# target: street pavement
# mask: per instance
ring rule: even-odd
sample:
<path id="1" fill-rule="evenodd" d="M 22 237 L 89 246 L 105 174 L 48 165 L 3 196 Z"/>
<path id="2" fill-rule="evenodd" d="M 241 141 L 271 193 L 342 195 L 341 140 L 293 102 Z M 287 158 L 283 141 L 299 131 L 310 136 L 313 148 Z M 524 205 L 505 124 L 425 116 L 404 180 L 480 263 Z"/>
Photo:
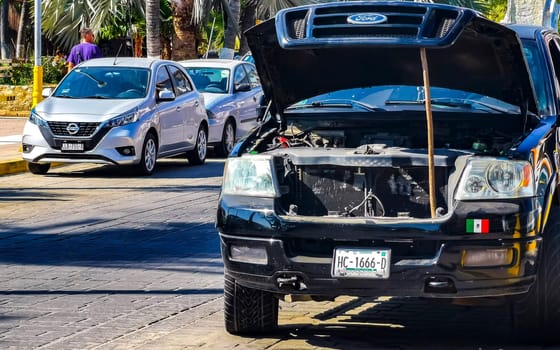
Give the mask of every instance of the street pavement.
<path id="1" fill-rule="evenodd" d="M 21 136 L 25 122 L 28 119 L 26 117 L 6 116 L 0 116 L 0 176 L 10 174 L 18 173 L 27 171 L 26 163 L 22 159 L 20 150 L 21 144 Z"/>

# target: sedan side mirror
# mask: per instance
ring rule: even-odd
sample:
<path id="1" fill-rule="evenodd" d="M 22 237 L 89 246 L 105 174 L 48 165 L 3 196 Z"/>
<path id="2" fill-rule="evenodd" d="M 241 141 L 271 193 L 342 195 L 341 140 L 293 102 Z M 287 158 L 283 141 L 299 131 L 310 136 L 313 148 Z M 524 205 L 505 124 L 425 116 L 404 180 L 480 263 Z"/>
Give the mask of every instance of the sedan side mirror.
<path id="1" fill-rule="evenodd" d="M 48 88 L 44 88 L 41 93 L 42 97 L 46 98 L 50 96 L 52 94 L 53 90 L 53 88 L 49 87 Z"/>
<path id="2" fill-rule="evenodd" d="M 251 85 L 248 83 L 240 83 L 235 85 L 235 91 L 250 91 L 251 89 Z"/>
<path id="3" fill-rule="evenodd" d="M 160 101 L 173 101 L 175 98 L 175 93 L 169 90 L 162 90 L 158 92 L 158 96 L 157 100 Z"/>

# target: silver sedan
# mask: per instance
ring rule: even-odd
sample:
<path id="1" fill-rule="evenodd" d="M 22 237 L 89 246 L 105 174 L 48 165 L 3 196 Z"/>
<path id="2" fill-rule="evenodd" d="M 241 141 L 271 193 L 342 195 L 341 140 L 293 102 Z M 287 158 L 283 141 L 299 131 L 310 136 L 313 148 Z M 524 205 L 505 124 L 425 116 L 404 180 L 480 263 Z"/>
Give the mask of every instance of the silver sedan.
<path id="1" fill-rule="evenodd" d="M 255 66 L 249 62 L 237 60 L 215 59 L 200 59 L 198 60 L 187 60 L 178 62 L 185 67 L 198 89 L 204 95 L 209 121 L 209 144 L 214 147 L 215 153 L 220 156 L 227 156 L 232 150 L 237 139 L 243 136 L 257 124 L 257 111 L 263 92 Z"/>
<path id="2" fill-rule="evenodd" d="M 157 158 L 185 154 L 190 164 L 203 164 L 207 158 L 208 122 L 203 96 L 198 91 L 181 65 L 171 61 L 141 58 L 103 58 L 86 61 L 70 71 L 54 90 L 45 88 L 43 95 L 47 98 L 32 109 L 30 116 L 24 128 L 22 140 L 23 158 L 28 162 L 29 170 L 35 174 L 44 174 L 49 170 L 51 162 L 74 163 L 80 162 L 134 166 L 140 174 L 149 175 L 155 170 Z"/>

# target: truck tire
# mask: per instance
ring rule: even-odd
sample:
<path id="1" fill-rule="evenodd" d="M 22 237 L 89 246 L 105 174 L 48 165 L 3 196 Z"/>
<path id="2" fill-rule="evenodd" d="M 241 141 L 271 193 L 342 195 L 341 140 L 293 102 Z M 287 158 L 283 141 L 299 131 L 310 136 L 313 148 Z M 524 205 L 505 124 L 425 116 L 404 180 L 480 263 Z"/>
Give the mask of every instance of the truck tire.
<path id="1" fill-rule="evenodd" d="M 224 315 L 226 331 L 232 334 L 260 334 L 272 331 L 277 328 L 278 322 L 278 299 L 271 293 L 242 286 L 237 283 L 234 278 L 226 274 L 224 277 Z"/>
<path id="2" fill-rule="evenodd" d="M 556 333 L 560 324 L 560 273 L 560 234 L 559 207 L 553 207 L 550 213 L 549 221 L 543 235 L 542 254 L 538 264 L 537 280 L 526 294 L 519 299 L 512 301 L 512 323 L 515 334 L 522 342 L 541 342 L 545 344 L 560 344 L 560 339 Z"/>

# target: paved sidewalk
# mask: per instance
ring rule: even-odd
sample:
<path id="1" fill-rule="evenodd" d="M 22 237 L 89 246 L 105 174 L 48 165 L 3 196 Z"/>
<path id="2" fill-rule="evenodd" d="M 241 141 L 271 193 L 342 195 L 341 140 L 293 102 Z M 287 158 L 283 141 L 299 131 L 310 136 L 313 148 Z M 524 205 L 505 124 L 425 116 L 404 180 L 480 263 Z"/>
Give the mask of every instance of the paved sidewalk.
<path id="1" fill-rule="evenodd" d="M 20 149 L 21 145 L 21 136 L 27 117 L 7 116 L 0 116 L 0 176 L 8 174 L 23 172 L 27 171 L 27 166 L 25 162 L 22 158 Z"/>

